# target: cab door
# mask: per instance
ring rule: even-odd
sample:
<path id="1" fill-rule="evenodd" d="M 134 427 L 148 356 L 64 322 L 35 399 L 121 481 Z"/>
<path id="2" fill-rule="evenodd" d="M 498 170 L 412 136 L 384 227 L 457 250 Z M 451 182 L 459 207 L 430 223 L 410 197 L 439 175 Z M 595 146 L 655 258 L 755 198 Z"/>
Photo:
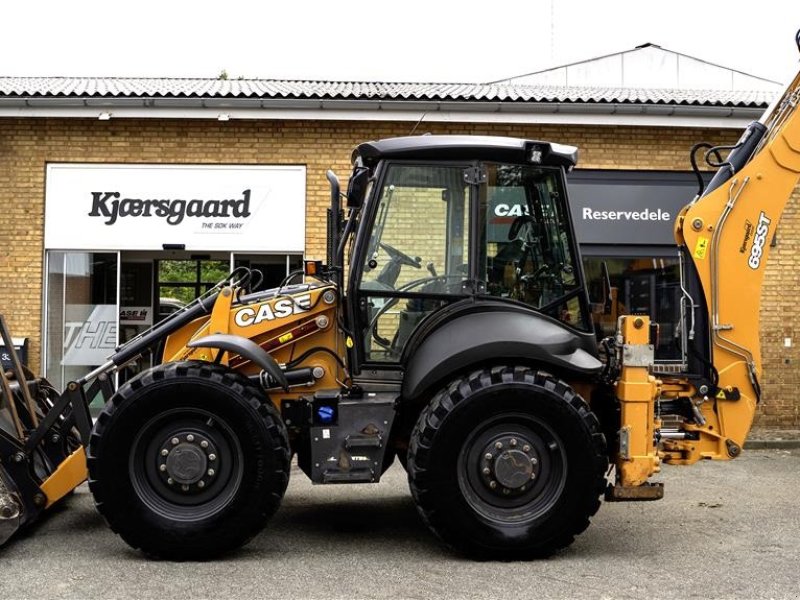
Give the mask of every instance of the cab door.
<path id="1" fill-rule="evenodd" d="M 391 162 L 382 166 L 375 191 L 363 217 L 372 225 L 361 231 L 352 258 L 355 264 L 349 295 L 354 302 L 351 313 L 354 317 L 353 333 L 357 363 L 378 368 L 398 366 L 404 346 L 414 329 L 431 313 L 473 293 L 470 259 L 471 207 L 474 202 L 473 186 L 468 183 L 469 164 L 422 164 Z"/>

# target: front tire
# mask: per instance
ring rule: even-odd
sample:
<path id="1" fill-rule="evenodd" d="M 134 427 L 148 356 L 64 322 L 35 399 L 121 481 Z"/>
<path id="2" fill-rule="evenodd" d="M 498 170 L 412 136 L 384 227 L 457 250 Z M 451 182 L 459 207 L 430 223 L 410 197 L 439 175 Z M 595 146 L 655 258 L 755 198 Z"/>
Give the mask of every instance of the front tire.
<path id="1" fill-rule="evenodd" d="M 224 366 L 200 362 L 162 364 L 139 375 L 121 387 L 98 416 L 88 448 L 89 483 L 97 508 L 111 526 L 128 544 L 152 556 L 176 560 L 207 560 L 242 546 L 261 530 L 280 504 L 288 482 L 290 457 L 287 432 L 275 408 L 249 380 Z"/>
<path id="2" fill-rule="evenodd" d="M 605 477 L 608 461 L 599 422 L 581 397 L 565 383 L 546 374 L 523 367 L 497 367 L 490 370 L 480 370 L 455 381 L 435 396 L 420 416 L 411 436 L 408 465 L 410 488 L 424 521 L 441 539 L 461 553 L 480 559 L 519 559 L 546 556 L 567 545 L 589 525 L 589 518 L 597 512 L 606 483 Z"/>

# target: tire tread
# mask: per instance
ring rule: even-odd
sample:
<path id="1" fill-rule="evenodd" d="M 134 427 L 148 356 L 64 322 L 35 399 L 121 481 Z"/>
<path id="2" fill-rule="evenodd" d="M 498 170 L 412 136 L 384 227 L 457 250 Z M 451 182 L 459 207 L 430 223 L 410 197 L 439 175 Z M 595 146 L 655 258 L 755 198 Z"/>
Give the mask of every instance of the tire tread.
<path id="1" fill-rule="evenodd" d="M 599 510 L 602 496 L 607 485 L 606 476 L 608 465 L 605 440 L 599 421 L 584 399 L 566 383 L 543 371 L 536 371 L 526 366 L 500 366 L 489 369 L 479 369 L 453 381 L 436 394 L 422 411 L 410 439 L 408 456 L 410 488 L 423 521 L 444 543 L 456 551 L 478 558 L 498 558 L 498 553 L 466 542 L 448 529 L 440 512 L 445 510 L 439 507 L 431 492 L 427 466 L 436 434 L 444 421 L 460 403 L 465 401 L 474 393 L 494 385 L 512 383 L 522 383 L 551 391 L 561 399 L 571 413 L 577 416 L 590 440 L 589 446 L 592 450 L 592 498 L 585 508 L 585 513 L 572 521 L 562 534 L 554 537 L 526 554 L 530 557 L 544 557 L 568 546 L 589 526 L 591 517 Z"/>

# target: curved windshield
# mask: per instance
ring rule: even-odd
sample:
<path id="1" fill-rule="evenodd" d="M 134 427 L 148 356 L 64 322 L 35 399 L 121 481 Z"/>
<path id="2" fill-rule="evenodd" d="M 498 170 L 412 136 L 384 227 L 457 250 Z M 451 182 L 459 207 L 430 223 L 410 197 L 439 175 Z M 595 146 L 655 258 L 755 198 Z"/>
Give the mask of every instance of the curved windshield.
<path id="1" fill-rule="evenodd" d="M 520 165 L 486 164 L 487 182 L 481 189 L 481 213 L 484 217 L 486 281 L 488 293 L 526 303 L 561 321 L 582 329 L 587 329 L 587 324 L 581 309 L 579 267 L 571 244 L 568 210 L 560 170 Z"/>

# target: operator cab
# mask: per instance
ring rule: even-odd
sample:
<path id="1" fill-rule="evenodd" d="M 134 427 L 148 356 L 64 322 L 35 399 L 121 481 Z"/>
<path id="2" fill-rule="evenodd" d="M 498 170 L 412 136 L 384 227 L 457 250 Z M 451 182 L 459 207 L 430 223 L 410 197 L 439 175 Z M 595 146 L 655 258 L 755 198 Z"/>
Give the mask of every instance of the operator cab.
<path id="1" fill-rule="evenodd" d="M 361 219 L 351 249 L 348 294 L 358 363 L 399 364 L 409 339 L 428 316 L 458 302 L 480 299 L 495 299 L 532 309 L 553 319 L 582 337 L 590 338 L 592 330 L 584 281 L 566 197 L 565 172 L 576 164 L 576 148 L 543 142 L 496 137 L 416 136 L 360 144 L 354 154 L 354 183 L 357 177 L 365 202 L 354 218 Z M 359 204 L 359 199 L 351 193 L 348 204 Z M 363 185 L 368 172 L 370 187 Z"/>

